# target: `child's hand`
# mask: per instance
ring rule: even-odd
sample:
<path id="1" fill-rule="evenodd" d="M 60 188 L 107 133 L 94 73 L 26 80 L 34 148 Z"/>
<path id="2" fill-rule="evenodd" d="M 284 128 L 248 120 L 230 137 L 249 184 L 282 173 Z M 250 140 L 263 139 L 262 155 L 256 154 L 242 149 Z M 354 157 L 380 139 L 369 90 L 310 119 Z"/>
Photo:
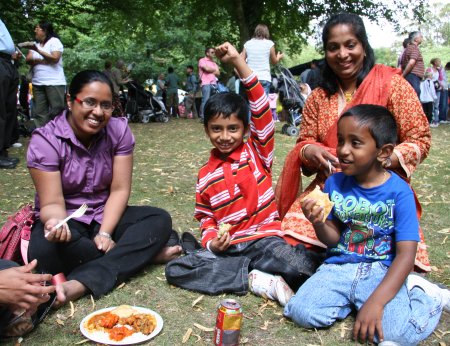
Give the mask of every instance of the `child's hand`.
<path id="1" fill-rule="evenodd" d="M 241 56 L 233 45 L 228 42 L 226 42 L 221 45 L 215 48 L 215 53 L 216 57 L 222 61 L 224 63 L 231 63 L 235 60 L 239 58 L 243 58 Z"/>
<path id="2" fill-rule="evenodd" d="M 302 209 L 305 216 L 313 225 L 324 225 L 323 220 L 324 214 L 323 207 L 316 205 L 316 201 L 312 199 L 305 199 L 302 203 Z"/>
<path id="3" fill-rule="evenodd" d="M 231 238 L 230 234 L 227 232 L 220 237 L 221 238 L 218 237 L 214 238 L 211 242 L 209 246 L 210 250 L 215 253 L 221 253 L 228 249 L 229 245 L 230 247 Z"/>
<path id="4" fill-rule="evenodd" d="M 367 339 L 370 343 L 374 343 L 375 332 L 378 337 L 380 343 L 384 338 L 382 327 L 382 321 L 384 309 L 383 305 L 376 302 L 371 301 L 369 298 L 359 311 L 357 315 L 353 330 L 353 337 L 355 341 L 358 340 L 365 343 Z"/>

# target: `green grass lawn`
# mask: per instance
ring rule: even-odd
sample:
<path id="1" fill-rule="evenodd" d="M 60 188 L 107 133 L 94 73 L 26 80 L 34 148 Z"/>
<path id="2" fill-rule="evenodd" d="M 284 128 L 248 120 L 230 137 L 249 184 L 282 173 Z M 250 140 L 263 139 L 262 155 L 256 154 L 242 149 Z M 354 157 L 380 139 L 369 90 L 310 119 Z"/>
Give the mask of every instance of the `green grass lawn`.
<path id="1" fill-rule="evenodd" d="M 196 326 L 211 328 L 215 325 L 216 307 L 223 296 L 205 296 L 199 300 L 200 294 L 170 286 L 164 279 L 164 266 L 149 266 L 144 272 L 95 302 L 88 296 L 75 302 L 73 317 L 69 306 L 53 312 L 47 318 L 36 330 L 23 339 L 22 345 L 74 345 L 86 341 L 79 330 L 79 323 L 85 315 L 97 309 L 123 304 L 128 304 L 146 307 L 156 311 L 164 318 L 164 328 L 156 338 L 143 345 L 183 345 L 183 337 L 192 328 L 192 333 L 184 345 L 211 345 L 213 333 Z M 180 232 L 189 230 L 197 233 L 198 226 L 193 217 L 196 178 L 198 169 L 208 158 L 211 146 L 203 131 L 203 126 L 194 120 L 179 119 L 167 123 L 131 124 L 136 141 L 132 195 L 130 205 L 154 205 L 168 210 L 172 216 L 174 228 Z M 450 169 L 449 150 L 450 124 L 432 130 L 433 145 L 429 156 L 414 175 L 413 184 L 423 205 L 423 217 L 421 223 L 425 233 L 433 269 L 429 276 L 431 280 L 450 285 Z M 355 345 L 351 338 L 351 330 L 354 319 L 350 317 L 326 330 L 308 330 L 297 327 L 282 316 L 282 307 L 251 294 L 241 297 L 228 296 L 239 300 L 243 306 L 244 316 L 241 343 L 247 345 Z M 0 219 L 1 223 L 23 203 L 33 201 L 34 191 L 25 163 L 26 145 L 22 148 L 10 150 L 10 155 L 22 158 L 17 170 L 0 170 Z M 276 151 L 274 166 L 274 181 L 276 181 L 287 153 L 293 146 L 295 139 L 280 134 L 281 124 L 277 124 Z M 444 313 L 436 330 L 422 345 L 450 345 L 450 314 Z M 4 343 L 14 346 L 16 340 Z M 23 144 L 27 144 L 29 139 L 23 139 Z"/>

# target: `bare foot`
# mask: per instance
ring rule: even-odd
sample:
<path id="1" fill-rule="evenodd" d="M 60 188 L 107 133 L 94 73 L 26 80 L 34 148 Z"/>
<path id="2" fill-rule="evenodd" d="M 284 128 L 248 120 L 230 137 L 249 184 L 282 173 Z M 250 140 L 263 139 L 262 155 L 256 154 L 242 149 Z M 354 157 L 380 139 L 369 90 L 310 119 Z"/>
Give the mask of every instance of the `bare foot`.
<path id="1" fill-rule="evenodd" d="M 179 257 L 181 254 L 182 250 L 181 246 L 177 245 L 175 246 L 169 246 L 162 248 L 160 252 L 153 258 L 152 263 L 155 264 L 164 264 L 175 258 Z"/>
<path id="2" fill-rule="evenodd" d="M 54 305 L 55 308 L 58 308 L 70 301 L 74 301 L 83 296 L 87 292 L 87 288 L 83 284 L 78 281 L 74 280 L 70 280 L 56 285 L 56 292 L 57 296 L 56 301 Z"/>

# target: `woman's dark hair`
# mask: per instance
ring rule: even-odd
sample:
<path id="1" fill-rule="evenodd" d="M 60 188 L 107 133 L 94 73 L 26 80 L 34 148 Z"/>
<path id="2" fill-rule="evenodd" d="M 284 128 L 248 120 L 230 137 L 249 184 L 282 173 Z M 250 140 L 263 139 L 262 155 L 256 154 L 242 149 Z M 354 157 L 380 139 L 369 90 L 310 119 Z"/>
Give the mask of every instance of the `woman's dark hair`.
<path id="1" fill-rule="evenodd" d="M 113 95 L 113 89 L 114 91 L 113 85 L 108 76 L 101 72 L 96 70 L 85 70 L 76 74 L 73 78 L 71 82 L 69 87 L 69 91 L 70 97 L 72 101 L 76 98 L 77 94 L 80 93 L 83 88 L 87 85 L 94 82 L 98 82 L 103 83 L 108 85 L 111 91 L 111 95 Z"/>
<path id="2" fill-rule="evenodd" d="M 323 48 L 326 53 L 326 48 L 329 38 L 331 29 L 337 25 L 347 25 L 351 27 L 354 35 L 361 43 L 363 47 L 365 55 L 363 62 L 363 65 L 357 76 L 357 88 L 368 74 L 375 64 L 375 58 L 373 50 L 369 43 L 365 27 L 362 18 L 356 14 L 346 13 L 339 13 L 329 18 L 323 29 L 322 38 Z M 336 93 L 339 88 L 338 81 L 338 77 L 328 64 L 327 60 L 325 58 L 325 63 L 322 72 L 322 80 L 319 84 L 328 94 L 330 96 Z"/>
<path id="3" fill-rule="evenodd" d="M 247 129 L 249 122 L 249 111 L 247 103 L 242 96 L 232 92 L 228 92 L 224 93 L 219 93 L 214 95 L 209 98 L 205 105 L 204 110 L 204 127 L 207 128 L 209 121 L 216 116 L 221 116 L 225 118 L 229 118 L 233 114 L 237 115 L 238 119 L 242 120 L 245 129 Z"/>
<path id="4" fill-rule="evenodd" d="M 339 121 L 345 117 L 354 116 L 360 127 L 366 127 L 375 141 L 377 149 L 386 144 L 391 144 L 396 145 L 398 139 L 396 122 L 391 112 L 386 108 L 382 106 L 369 104 L 360 104 L 349 109 L 340 116 Z"/>
<path id="5" fill-rule="evenodd" d="M 44 21 L 40 21 L 42 22 L 39 22 L 38 26 L 45 32 L 46 36 L 44 43 L 45 43 L 50 39 L 53 37 L 60 39 L 59 38 L 59 37 L 54 30 L 53 26 L 51 23 Z"/>

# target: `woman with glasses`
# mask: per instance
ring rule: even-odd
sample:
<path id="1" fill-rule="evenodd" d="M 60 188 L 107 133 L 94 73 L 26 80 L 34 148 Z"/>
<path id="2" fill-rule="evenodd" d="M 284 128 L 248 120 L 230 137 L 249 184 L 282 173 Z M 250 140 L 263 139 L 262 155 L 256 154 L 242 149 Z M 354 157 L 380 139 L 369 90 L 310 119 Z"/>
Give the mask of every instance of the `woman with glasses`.
<path id="1" fill-rule="evenodd" d="M 26 62 L 31 66 L 32 70 L 33 100 L 34 98 L 33 114 L 37 128 L 43 126 L 63 110 L 65 106 L 65 101 L 64 97 L 66 89 L 66 81 L 63 68 L 63 61 L 62 56 L 64 48 L 58 36 L 54 31 L 52 24 L 44 21 L 38 24 L 35 28 L 35 37 L 37 42 L 33 45 L 25 47 L 30 49 L 26 57 Z"/>
<path id="2" fill-rule="evenodd" d="M 27 155 L 28 167 L 36 189 L 35 201 L 37 216 L 32 232 L 28 256 L 30 260 L 38 259 L 38 271 L 53 274 L 56 278 L 57 304 L 61 305 L 89 293 L 96 297 L 109 293 L 118 283 L 127 279 L 150 263 L 165 262 L 178 256 L 181 251 L 179 246 L 167 246 L 172 228 L 171 217 L 165 210 L 145 206 L 135 207 L 127 205 L 131 190 L 134 138 L 124 118 L 112 118 L 113 107 L 112 103 L 113 87 L 107 76 L 99 71 L 87 70 L 79 73 L 72 79 L 67 97 L 68 108 L 45 126 L 34 131 L 30 143 Z M 84 202 L 89 206 L 84 215 L 70 220 L 61 227 L 54 228 L 59 222 L 79 208 Z"/>

